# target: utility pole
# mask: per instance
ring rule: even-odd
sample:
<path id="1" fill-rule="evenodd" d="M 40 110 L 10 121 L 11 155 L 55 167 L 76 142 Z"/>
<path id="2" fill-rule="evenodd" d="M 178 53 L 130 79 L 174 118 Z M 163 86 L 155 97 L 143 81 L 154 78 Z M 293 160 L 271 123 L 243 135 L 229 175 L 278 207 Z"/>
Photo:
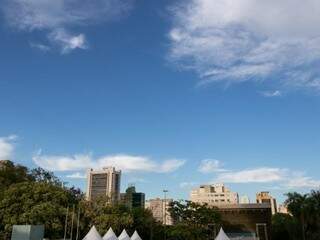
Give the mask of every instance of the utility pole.
<path id="1" fill-rule="evenodd" d="M 164 226 L 164 240 L 166 240 L 166 224 L 167 226 L 166 218 L 167 214 L 166 216 L 167 210 L 167 193 L 170 191 L 166 190 L 163 190 L 164 196 L 164 215 L 163 213 L 164 217 L 164 222 L 163 220 Z"/>

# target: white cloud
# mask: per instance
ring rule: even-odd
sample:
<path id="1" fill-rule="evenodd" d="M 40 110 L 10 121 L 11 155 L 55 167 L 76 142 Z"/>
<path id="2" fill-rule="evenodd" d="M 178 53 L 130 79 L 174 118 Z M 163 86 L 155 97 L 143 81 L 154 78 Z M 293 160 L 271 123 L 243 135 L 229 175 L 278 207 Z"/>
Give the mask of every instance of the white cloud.
<path id="1" fill-rule="evenodd" d="M 42 155 L 41 151 L 40 151 L 32 157 L 35 164 L 42 168 L 53 171 L 74 171 L 81 170 L 89 168 L 91 168 L 93 165 L 92 159 L 90 155 L 80 154 L 75 155 L 71 156 L 49 155 Z"/>
<path id="2" fill-rule="evenodd" d="M 222 165 L 220 161 L 219 160 L 209 159 L 205 159 L 203 160 L 202 160 L 198 169 L 199 172 L 206 173 L 219 172 L 226 171 L 222 168 L 221 164 Z"/>
<path id="3" fill-rule="evenodd" d="M 193 182 L 182 182 L 179 184 L 180 188 L 189 189 L 197 185 L 199 183 Z"/>
<path id="4" fill-rule="evenodd" d="M 85 179 L 86 177 L 86 175 L 78 172 L 77 172 L 76 173 L 70 174 L 66 176 L 67 178 L 76 179 Z"/>
<path id="5" fill-rule="evenodd" d="M 65 29 L 58 29 L 49 34 L 49 40 L 54 44 L 58 45 L 61 50 L 61 53 L 64 54 L 68 53 L 73 50 L 77 49 L 87 49 L 88 47 L 85 35 L 83 34 L 76 35 L 72 35 L 64 30 Z"/>
<path id="6" fill-rule="evenodd" d="M 315 180 L 310 177 L 305 176 L 301 175 L 303 176 L 295 176 L 289 179 L 288 180 L 284 185 L 284 187 L 291 188 L 320 188 L 320 180 Z"/>
<path id="7" fill-rule="evenodd" d="M 51 48 L 50 46 L 38 43 L 32 43 L 31 41 L 30 46 L 31 47 L 37 49 L 43 52 L 48 52 L 52 49 Z"/>
<path id="8" fill-rule="evenodd" d="M 11 135 L 7 137 L 0 137 L 0 160 L 10 160 L 12 157 L 14 150 L 14 140 L 18 137 L 15 135 Z"/>
<path id="9" fill-rule="evenodd" d="M 265 97 L 278 97 L 282 96 L 282 92 L 278 90 L 274 90 L 276 91 L 262 91 L 261 94 Z"/>
<path id="10" fill-rule="evenodd" d="M 269 168 L 263 167 L 265 168 L 260 168 L 252 169 L 237 171 L 231 171 L 219 174 L 217 177 L 216 182 L 241 183 L 262 183 L 275 182 L 280 181 L 285 179 L 287 175 L 287 170 L 283 169 L 275 168 Z"/>
<path id="11" fill-rule="evenodd" d="M 71 34 L 70 29 L 81 26 L 86 26 L 90 24 L 97 24 L 105 21 L 117 19 L 122 17 L 132 8 L 133 0 L 51 0 L 4 0 L 2 6 L 6 21 L 11 26 L 19 30 L 28 32 L 37 31 L 47 32 L 49 42 L 56 41 L 57 46 L 61 47 L 61 52 L 66 53 L 78 48 L 81 49 L 86 49 L 85 36 L 83 33 L 77 34 Z M 61 35 L 61 30 L 64 33 Z"/>
<path id="12" fill-rule="evenodd" d="M 159 163 L 147 157 L 141 156 L 135 156 L 123 154 L 113 155 L 108 155 L 94 160 L 90 154 L 79 154 L 71 156 L 56 155 L 42 155 L 41 151 L 33 156 L 33 161 L 39 166 L 45 169 L 53 171 L 73 171 L 84 170 L 90 168 L 101 168 L 109 166 L 113 166 L 125 172 L 137 172 L 141 171 L 146 172 L 151 172 L 166 173 L 170 172 L 175 171 L 184 165 L 185 161 L 176 159 L 172 160 L 167 160 L 161 163 Z"/>
<path id="13" fill-rule="evenodd" d="M 170 159 L 165 161 L 161 164 L 159 166 L 157 169 L 158 172 L 172 172 L 177 170 L 185 164 L 185 160 L 174 159 Z"/>
<path id="14" fill-rule="evenodd" d="M 187 0 L 172 8 L 174 18 L 172 27 L 169 36 L 171 42 L 170 59 L 179 65 L 198 72 L 202 79 L 202 83 L 217 81 L 225 81 L 229 83 L 262 80 L 269 81 L 281 87 L 312 88 L 310 89 L 320 90 L 320 72 L 319 68 L 320 56 L 320 29 L 317 25 L 320 21 L 320 1 L 316 0 L 271 0 L 266 1 L 250 0 Z"/>

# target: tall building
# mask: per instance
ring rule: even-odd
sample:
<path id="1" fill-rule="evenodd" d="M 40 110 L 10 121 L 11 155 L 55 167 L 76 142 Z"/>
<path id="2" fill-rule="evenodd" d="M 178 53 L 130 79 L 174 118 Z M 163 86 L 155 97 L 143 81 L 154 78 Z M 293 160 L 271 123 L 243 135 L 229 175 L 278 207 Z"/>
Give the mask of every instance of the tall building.
<path id="1" fill-rule="evenodd" d="M 217 184 L 207 185 L 202 185 L 198 188 L 192 190 L 190 194 L 190 200 L 193 202 L 203 204 L 207 204 L 210 206 L 217 206 L 223 204 L 238 204 L 239 200 L 238 197 L 238 193 L 234 192 L 232 192 L 221 183 Z"/>
<path id="2" fill-rule="evenodd" d="M 140 192 L 136 192 L 135 186 L 132 185 L 128 187 L 125 193 L 122 193 L 120 194 L 121 202 L 126 205 L 129 209 L 136 208 L 144 208 L 145 206 L 145 194 Z"/>
<path id="3" fill-rule="evenodd" d="M 242 204 L 250 204 L 250 200 L 248 196 L 246 195 L 244 195 L 240 197 L 239 203 Z"/>
<path id="4" fill-rule="evenodd" d="M 86 194 L 87 200 L 94 200 L 98 197 L 103 196 L 103 197 L 107 197 L 111 204 L 120 200 L 120 189 L 121 175 L 121 171 L 116 171 L 114 167 L 106 167 L 101 170 L 97 170 L 89 169 L 87 173 L 87 190 Z"/>
<path id="5" fill-rule="evenodd" d="M 271 196 L 269 192 L 261 192 L 256 194 L 256 202 L 260 204 L 263 203 L 267 203 L 271 205 L 271 209 L 272 213 L 273 214 L 277 213 L 277 206 L 276 199 Z"/>
<path id="6" fill-rule="evenodd" d="M 157 198 L 155 199 L 151 199 L 146 201 L 145 206 L 146 209 L 149 209 L 152 213 L 154 218 L 159 222 L 166 225 L 173 225 L 173 220 L 169 211 L 170 203 L 174 200 L 172 199 L 168 199 L 164 200 L 164 199 Z"/>

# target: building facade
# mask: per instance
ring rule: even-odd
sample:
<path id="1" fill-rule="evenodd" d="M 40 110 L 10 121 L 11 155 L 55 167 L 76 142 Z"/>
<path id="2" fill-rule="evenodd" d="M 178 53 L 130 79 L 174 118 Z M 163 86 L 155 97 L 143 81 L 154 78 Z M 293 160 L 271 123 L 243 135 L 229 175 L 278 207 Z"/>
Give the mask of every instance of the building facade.
<path id="1" fill-rule="evenodd" d="M 106 167 L 101 170 L 97 170 L 89 169 L 87 172 L 87 189 L 86 196 L 89 201 L 97 199 L 99 197 L 106 197 L 111 204 L 120 200 L 120 193 L 121 175 L 121 171 L 116 171 L 115 167 Z"/>
<path id="2" fill-rule="evenodd" d="M 164 200 L 164 199 L 157 198 L 155 199 L 151 199 L 146 201 L 145 206 L 145 208 L 150 210 L 152 213 L 154 218 L 159 222 L 160 222 L 165 225 L 173 225 L 174 222 L 169 211 L 170 203 L 174 200 L 172 199 L 168 199 Z"/>
<path id="3" fill-rule="evenodd" d="M 220 183 L 221 184 L 204 185 L 192 190 L 190 194 L 190 200 L 193 202 L 203 204 L 207 204 L 210 206 L 215 206 L 227 204 L 238 204 L 239 200 L 238 193 L 230 191 L 228 188 L 226 188 L 224 184 Z"/>
<path id="4" fill-rule="evenodd" d="M 256 202 L 260 204 L 265 203 L 266 203 L 271 205 L 271 211 L 273 215 L 276 213 L 277 213 L 277 206 L 276 199 L 271 196 L 269 192 L 261 192 L 256 194 Z"/>
<path id="5" fill-rule="evenodd" d="M 135 186 L 129 186 L 126 191 L 125 193 L 121 193 L 120 197 L 121 199 L 121 203 L 122 203 L 128 207 L 129 209 L 138 208 L 145 208 L 145 194 L 140 192 L 136 192 Z"/>
<path id="6" fill-rule="evenodd" d="M 266 204 L 239 204 L 233 205 L 227 204 L 218 206 L 217 210 L 221 215 L 222 222 L 222 226 L 226 233 L 233 235 L 244 236 L 246 235 L 254 237 L 244 238 L 240 239 L 249 239 L 270 240 L 271 238 L 271 222 L 272 216 L 270 206 L 267 202 Z M 218 232 L 218 229 L 214 232 Z M 241 238 L 234 238 L 239 239 Z"/>
<path id="7" fill-rule="evenodd" d="M 249 204 L 250 202 L 250 200 L 248 196 L 246 195 L 242 195 L 244 196 L 241 196 L 239 200 L 239 204 Z"/>

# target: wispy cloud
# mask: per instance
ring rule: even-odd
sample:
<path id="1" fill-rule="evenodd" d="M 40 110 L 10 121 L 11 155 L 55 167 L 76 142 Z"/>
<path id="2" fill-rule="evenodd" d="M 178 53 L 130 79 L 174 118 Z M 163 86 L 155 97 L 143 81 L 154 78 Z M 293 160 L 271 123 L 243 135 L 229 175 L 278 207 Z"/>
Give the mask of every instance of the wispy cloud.
<path id="1" fill-rule="evenodd" d="M 275 182 L 280 181 L 285 179 L 288 173 L 287 169 L 271 168 L 264 167 L 262 168 L 251 169 L 236 171 L 230 171 L 223 173 L 219 174 L 215 180 L 215 181 L 219 182 L 238 183 L 262 183 Z"/>
<path id="2" fill-rule="evenodd" d="M 67 178 L 74 179 L 85 179 L 86 177 L 86 175 L 78 172 L 75 173 L 71 174 L 70 174 L 66 176 Z"/>
<path id="3" fill-rule="evenodd" d="M 278 97 L 282 96 L 282 92 L 278 90 L 274 90 L 276 91 L 262 91 L 261 94 L 262 96 L 267 97 Z"/>
<path id="4" fill-rule="evenodd" d="M 136 156 L 123 154 L 113 155 L 108 155 L 101 157 L 97 159 L 94 159 L 91 154 L 78 154 L 70 156 L 56 155 L 43 155 L 41 151 L 33 156 L 33 161 L 39 166 L 46 169 L 53 171 L 75 171 L 84 170 L 90 168 L 100 168 L 108 166 L 113 166 L 125 172 L 150 172 L 165 173 L 172 172 L 177 170 L 185 164 L 185 160 L 174 159 L 170 159 L 159 163 L 147 157 L 143 156 Z"/>
<path id="5" fill-rule="evenodd" d="M 320 2 L 316 0 L 307 0 L 302 3 L 298 0 L 270 0 L 266 1 L 246 0 L 235 1 L 231 0 L 186 0 L 172 7 L 173 16 L 173 26 L 169 33 L 169 38 L 171 43 L 170 56 L 171 61 L 184 68 L 198 72 L 202 83 L 217 82 L 237 83 L 245 81 L 269 81 L 271 85 L 276 85 L 281 88 L 303 88 L 320 90 L 320 72 L 319 68 L 320 54 L 320 30 L 318 26 L 320 19 Z"/>
<path id="6" fill-rule="evenodd" d="M 198 171 L 202 173 L 207 173 L 220 172 L 227 171 L 221 167 L 223 166 L 219 160 L 209 159 L 206 159 L 202 160 L 198 168 Z"/>
<path id="7" fill-rule="evenodd" d="M 198 184 L 197 182 L 182 182 L 179 184 L 180 188 L 187 189 L 188 189 L 192 188 Z"/>
<path id="8" fill-rule="evenodd" d="M 11 136 L 4 137 L 0 137 L 0 160 L 10 160 L 13 154 L 14 150 L 14 142 L 17 138 L 17 136 L 15 135 L 9 135 Z"/>
<path id="9" fill-rule="evenodd" d="M 121 18 L 133 7 L 133 0 L 85 0 L 83 1 L 77 0 L 4 0 L 1 7 L 4 13 L 7 24 L 16 29 L 27 32 L 40 31 L 48 38 L 47 42 L 59 47 L 63 54 L 75 49 L 86 49 L 88 45 L 86 43 L 86 36 L 82 33 L 73 33 L 72 29 L 117 19 Z"/>
<path id="10" fill-rule="evenodd" d="M 320 188 L 320 180 L 313 179 L 312 177 L 307 176 L 305 172 L 297 171 L 293 169 L 286 168 L 268 167 L 258 167 L 238 170 L 221 168 L 222 162 L 215 160 L 202 160 L 199 165 L 198 170 L 202 173 L 210 173 L 215 174 L 211 182 L 215 183 L 220 182 L 228 183 L 247 184 L 257 183 L 258 184 L 273 184 L 273 188 L 274 187 L 281 189 L 288 189 L 311 188 Z M 192 182 L 184 182 L 179 185 L 182 187 L 190 187 Z"/>

